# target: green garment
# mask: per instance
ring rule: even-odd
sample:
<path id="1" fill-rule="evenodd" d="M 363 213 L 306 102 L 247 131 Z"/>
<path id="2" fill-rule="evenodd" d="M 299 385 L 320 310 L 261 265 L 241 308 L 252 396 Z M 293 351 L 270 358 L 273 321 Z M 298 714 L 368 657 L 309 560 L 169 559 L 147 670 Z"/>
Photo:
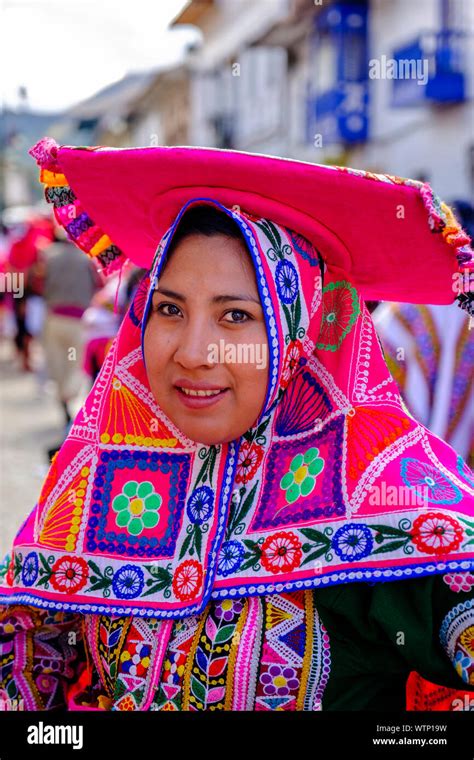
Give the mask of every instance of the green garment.
<path id="1" fill-rule="evenodd" d="M 474 590 L 453 592 L 440 574 L 427 577 L 371 585 L 364 583 L 336 586 L 314 591 L 316 604 L 324 624 L 330 633 L 332 666 L 331 675 L 323 699 L 323 709 L 352 710 L 405 710 L 405 684 L 411 671 L 415 671 L 428 681 L 453 689 L 474 691 Z M 452 609 L 467 602 L 472 604 L 466 625 L 462 627 L 467 641 L 470 632 L 470 653 L 463 639 L 462 651 L 471 664 L 463 669 L 464 679 L 460 674 L 440 641 L 440 630 L 443 622 Z M 454 654 L 461 652 L 460 632 Z"/>

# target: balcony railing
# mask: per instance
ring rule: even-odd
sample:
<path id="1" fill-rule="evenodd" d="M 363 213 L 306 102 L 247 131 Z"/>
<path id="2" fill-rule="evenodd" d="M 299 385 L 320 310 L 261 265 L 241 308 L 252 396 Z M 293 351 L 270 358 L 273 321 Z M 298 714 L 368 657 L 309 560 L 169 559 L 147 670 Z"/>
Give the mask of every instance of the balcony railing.
<path id="1" fill-rule="evenodd" d="M 464 102 L 466 98 L 465 53 L 466 36 L 462 31 L 448 30 L 424 33 L 408 44 L 394 51 L 392 56 L 393 66 L 393 74 L 389 77 L 393 79 L 392 100 L 392 107 L 404 107 L 422 105 L 428 102 L 437 103 L 457 103 Z"/>

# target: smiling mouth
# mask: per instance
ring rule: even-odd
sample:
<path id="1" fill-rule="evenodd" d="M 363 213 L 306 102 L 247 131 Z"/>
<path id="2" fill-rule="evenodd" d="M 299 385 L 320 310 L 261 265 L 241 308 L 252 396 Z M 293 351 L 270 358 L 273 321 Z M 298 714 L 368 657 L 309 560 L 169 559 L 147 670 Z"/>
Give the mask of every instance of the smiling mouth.
<path id="1" fill-rule="evenodd" d="M 218 390 L 192 390 L 187 388 L 185 389 L 179 386 L 174 386 L 179 398 L 183 405 L 190 409 L 198 409 L 211 406 L 220 402 L 221 399 L 228 393 L 230 389 L 226 388 Z"/>
<path id="2" fill-rule="evenodd" d="M 177 386 L 176 387 L 177 389 L 186 395 L 190 397 L 212 397 L 218 395 L 222 393 L 228 389 L 212 390 L 194 390 Z"/>

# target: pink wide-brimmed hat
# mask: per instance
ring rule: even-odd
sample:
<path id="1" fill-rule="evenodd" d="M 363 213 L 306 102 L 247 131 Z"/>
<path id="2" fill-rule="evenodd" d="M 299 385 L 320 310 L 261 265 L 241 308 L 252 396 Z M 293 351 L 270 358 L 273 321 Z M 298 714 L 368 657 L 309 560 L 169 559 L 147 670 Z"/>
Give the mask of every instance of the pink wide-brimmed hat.
<path id="1" fill-rule="evenodd" d="M 196 198 L 212 198 L 226 206 L 271 219 L 298 232 L 309 240 L 321 254 L 330 269 L 353 282 L 365 299 L 448 305 L 456 299 L 462 308 L 474 315 L 474 254 L 469 236 L 461 227 L 450 208 L 434 194 L 429 184 L 395 176 L 227 150 L 187 147 L 120 148 L 59 146 L 50 138 L 44 138 L 30 150 L 40 166 L 47 201 L 53 204 L 56 218 L 77 245 L 95 259 L 105 273 L 119 268 L 127 257 L 139 267 L 150 268 L 159 241 L 185 203 Z"/>

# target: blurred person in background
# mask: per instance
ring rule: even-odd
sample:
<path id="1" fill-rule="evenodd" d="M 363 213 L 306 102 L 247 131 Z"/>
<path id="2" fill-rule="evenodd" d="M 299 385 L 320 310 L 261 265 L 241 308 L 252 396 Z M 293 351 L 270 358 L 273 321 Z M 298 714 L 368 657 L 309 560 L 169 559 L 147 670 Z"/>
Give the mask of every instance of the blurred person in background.
<path id="1" fill-rule="evenodd" d="M 78 394 L 81 386 L 81 373 L 84 339 L 82 317 L 85 311 L 90 304 L 94 294 L 102 285 L 103 281 L 92 262 L 83 255 L 79 249 L 68 241 L 63 231 L 59 227 L 55 229 L 55 240 L 45 249 L 44 270 L 44 285 L 43 294 L 46 310 L 42 335 L 46 367 L 50 377 L 56 384 L 57 398 L 64 415 L 66 429 L 72 421 L 72 415 L 70 405 Z"/>
<path id="2" fill-rule="evenodd" d="M 108 283 L 105 287 L 98 291 L 93 298 L 91 304 L 83 314 L 82 319 L 84 334 L 83 371 L 94 383 L 120 325 L 121 315 L 114 312 L 114 299 Z"/>
<path id="3" fill-rule="evenodd" d="M 83 314 L 82 320 L 84 327 L 84 349 L 83 370 L 94 383 L 125 314 L 137 288 L 147 270 L 136 268 L 130 261 L 121 268 L 120 275 L 115 274 L 110 277 L 105 284 L 94 296 L 90 305 Z M 121 282 L 123 274 L 125 279 Z"/>
<path id="4" fill-rule="evenodd" d="M 26 223 L 26 231 L 18 238 L 14 239 L 10 248 L 8 259 L 8 271 L 20 277 L 22 282 L 22 290 L 13 297 L 13 311 L 16 327 L 14 342 L 20 358 L 23 371 L 31 371 L 31 343 L 33 335 L 30 329 L 28 313 L 29 299 L 41 296 L 43 270 L 41 260 L 44 249 L 54 238 L 52 221 L 46 217 L 32 216 Z M 37 315 L 31 315 L 31 321 L 34 326 L 38 325 L 38 319 Z"/>
<path id="5" fill-rule="evenodd" d="M 6 277 L 8 270 L 9 240 L 9 234 L 8 227 L 0 220 L 0 278 L 1 282 L 0 293 L 0 337 L 5 337 L 7 334 L 7 329 L 6 324 L 8 311 L 7 306 L 7 281 Z"/>

